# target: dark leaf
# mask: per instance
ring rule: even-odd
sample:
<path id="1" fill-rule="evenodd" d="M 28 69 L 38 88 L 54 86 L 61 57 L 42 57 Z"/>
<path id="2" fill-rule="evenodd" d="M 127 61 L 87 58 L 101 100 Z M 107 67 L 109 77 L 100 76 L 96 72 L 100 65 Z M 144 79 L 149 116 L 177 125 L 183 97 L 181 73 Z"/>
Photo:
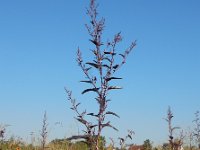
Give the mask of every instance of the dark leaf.
<path id="1" fill-rule="evenodd" d="M 92 125 L 88 127 L 90 128 L 91 129 L 97 126 L 98 125 Z"/>
<path id="2" fill-rule="evenodd" d="M 108 99 L 108 100 L 105 101 L 107 102 L 112 101 L 110 100 L 112 99 Z"/>
<path id="3" fill-rule="evenodd" d="M 97 64 L 98 62 L 95 60 L 92 61 Z"/>
<path id="4" fill-rule="evenodd" d="M 104 114 L 110 114 L 115 116 L 119 118 L 120 118 L 119 115 L 116 114 L 116 113 L 109 111 Z"/>
<path id="5" fill-rule="evenodd" d="M 110 86 L 109 88 L 108 86 L 108 90 L 118 89 L 122 89 L 122 87 L 116 86 Z"/>
<path id="6" fill-rule="evenodd" d="M 113 128 L 114 130 L 119 131 L 118 129 L 111 125 L 109 127 Z"/>
<path id="7" fill-rule="evenodd" d="M 126 136 L 132 140 L 132 136 L 129 134 Z"/>
<path id="8" fill-rule="evenodd" d="M 79 82 L 89 83 L 93 83 L 90 81 L 83 81 L 85 80 Z"/>
<path id="9" fill-rule="evenodd" d="M 94 88 L 90 89 L 87 89 L 82 92 L 82 94 L 86 94 L 85 93 L 93 91 L 94 92 L 98 92 L 99 88 Z"/>
<path id="10" fill-rule="evenodd" d="M 105 64 L 101 66 L 104 66 L 102 67 L 111 68 L 107 65 Z"/>
<path id="11" fill-rule="evenodd" d="M 97 50 L 92 50 L 92 52 L 95 54 L 93 55 L 97 55 Z"/>
<path id="12" fill-rule="evenodd" d="M 112 67 L 115 68 L 113 69 L 117 69 L 119 66 L 118 64 Z"/>
<path id="13" fill-rule="evenodd" d="M 110 59 L 107 57 L 106 57 L 102 59 L 107 60 L 110 62 L 112 62 L 111 59 Z"/>
<path id="14" fill-rule="evenodd" d="M 95 98 L 95 100 L 99 102 L 100 101 L 99 98 Z"/>
<path id="15" fill-rule="evenodd" d="M 106 81 L 109 81 L 113 79 L 121 79 L 123 78 L 113 77 L 109 77 L 111 78 L 107 78 Z"/>
<path id="16" fill-rule="evenodd" d="M 78 118 L 76 118 L 78 121 L 85 125 L 88 123 L 86 120 Z"/>
<path id="17" fill-rule="evenodd" d="M 121 54 L 118 55 L 123 56 L 121 57 L 125 58 L 125 55 Z"/>
<path id="18" fill-rule="evenodd" d="M 99 115 L 98 114 L 96 115 L 93 113 L 88 113 L 87 115 L 98 117 Z"/>
<path id="19" fill-rule="evenodd" d="M 87 131 L 83 130 L 81 130 L 85 133 L 87 133 Z"/>
<path id="20" fill-rule="evenodd" d="M 104 54 L 116 55 L 116 53 L 110 52 L 104 52 Z"/>
<path id="21" fill-rule="evenodd" d="M 90 21 L 92 25 L 94 25 L 94 21 Z"/>
<path id="22" fill-rule="evenodd" d="M 110 121 L 106 122 L 108 123 L 102 124 L 101 123 L 102 128 L 109 126 L 110 126 Z"/>
<path id="23" fill-rule="evenodd" d="M 92 67 L 88 67 L 90 68 L 85 68 L 85 71 L 89 71 Z"/>
<path id="24" fill-rule="evenodd" d="M 97 46 L 101 45 L 95 40 L 92 40 L 90 39 L 91 42 Z"/>
<path id="25" fill-rule="evenodd" d="M 90 113 L 86 114 L 89 115 L 94 116 L 94 113 Z"/>
<path id="26" fill-rule="evenodd" d="M 125 141 L 124 138 L 120 138 L 119 137 L 120 143 L 123 143 Z"/>
<path id="27" fill-rule="evenodd" d="M 91 79 L 95 82 L 97 81 L 97 80 L 96 76 Z"/>
<path id="28" fill-rule="evenodd" d="M 102 124 L 102 128 L 106 127 L 110 127 L 117 131 L 118 131 L 118 129 L 111 125 L 110 122 L 111 121 L 108 122 L 104 124 Z"/>
<path id="29" fill-rule="evenodd" d="M 99 68 L 99 65 L 95 63 L 94 63 L 89 62 L 85 63 L 96 68 Z"/>
<path id="30" fill-rule="evenodd" d="M 76 103 L 76 107 L 77 107 L 82 103 L 78 103 L 77 105 Z"/>

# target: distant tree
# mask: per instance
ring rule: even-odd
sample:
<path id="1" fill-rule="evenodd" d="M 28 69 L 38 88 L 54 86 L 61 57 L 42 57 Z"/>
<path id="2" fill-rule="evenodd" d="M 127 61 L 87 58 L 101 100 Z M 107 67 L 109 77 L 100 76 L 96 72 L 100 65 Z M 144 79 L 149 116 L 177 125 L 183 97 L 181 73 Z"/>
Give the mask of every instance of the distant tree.
<path id="1" fill-rule="evenodd" d="M 83 90 L 82 94 L 93 93 L 96 95 L 94 99 L 97 103 L 97 112 L 87 112 L 87 110 L 79 111 L 79 107 L 80 103 L 75 100 L 72 96 L 72 92 L 70 90 L 66 89 L 68 95 L 68 99 L 72 105 L 71 109 L 75 112 L 77 116 L 76 118 L 85 128 L 83 135 L 74 135 L 67 140 L 78 139 L 85 139 L 91 150 L 100 150 L 100 145 L 102 130 L 106 127 L 112 128 L 117 131 L 117 128 L 112 125 L 110 121 L 106 121 L 108 115 L 112 115 L 118 117 L 119 117 L 114 111 L 107 110 L 110 100 L 108 96 L 111 91 L 116 90 L 123 89 L 119 86 L 113 85 L 113 81 L 116 80 L 123 79 L 120 77 L 116 77 L 115 73 L 125 64 L 127 57 L 135 46 L 136 45 L 135 41 L 130 44 L 122 53 L 117 53 L 117 45 L 122 41 L 122 37 L 120 32 L 115 35 L 113 39 L 103 42 L 102 36 L 105 26 L 105 19 L 103 18 L 99 19 L 98 16 L 96 0 L 90 0 L 90 4 L 87 10 L 87 14 L 90 19 L 90 24 L 85 25 L 90 36 L 90 41 L 94 47 L 91 50 L 93 56 L 90 58 L 94 59 L 92 61 L 84 62 L 82 56 L 82 52 L 78 47 L 77 54 L 77 62 L 85 76 L 86 80 L 79 81 L 88 84 L 90 88 Z M 89 117 L 94 118 L 92 119 L 87 119 Z M 96 120 L 95 122 L 90 120 Z"/>
<path id="2" fill-rule="evenodd" d="M 148 139 L 144 141 L 143 146 L 143 150 L 152 150 L 152 144 L 149 139 Z"/>

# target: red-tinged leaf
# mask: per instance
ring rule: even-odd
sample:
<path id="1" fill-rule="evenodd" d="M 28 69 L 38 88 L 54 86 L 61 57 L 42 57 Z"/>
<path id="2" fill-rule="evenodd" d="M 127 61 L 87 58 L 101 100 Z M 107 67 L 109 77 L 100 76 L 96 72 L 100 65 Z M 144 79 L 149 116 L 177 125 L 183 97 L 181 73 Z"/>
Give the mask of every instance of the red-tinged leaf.
<path id="1" fill-rule="evenodd" d="M 83 81 L 85 80 L 79 82 L 90 83 L 91 85 L 92 81 Z"/>
<path id="2" fill-rule="evenodd" d="M 88 92 L 98 92 L 99 88 L 94 88 L 90 89 L 87 89 L 82 92 L 82 94 L 84 94 Z"/>
<path id="3" fill-rule="evenodd" d="M 118 89 L 122 89 L 122 87 L 116 86 L 110 86 L 109 88 L 108 86 L 108 90 Z"/>
<path id="4" fill-rule="evenodd" d="M 114 115 L 115 116 L 119 118 L 120 118 L 119 115 L 116 114 L 116 113 L 109 111 L 104 114 L 107 114 Z"/>
<path id="5" fill-rule="evenodd" d="M 85 63 L 96 68 L 99 68 L 99 65 L 95 63 L 94 63 L 89 62 Z"/>
<path id="6" fill-rule="evenodd" d="M 123 78 L 115 77 L 109 77 L 111 78 L 107 78 L 106 81 L 109 81 L 115 79 L 121 79 Z"/>

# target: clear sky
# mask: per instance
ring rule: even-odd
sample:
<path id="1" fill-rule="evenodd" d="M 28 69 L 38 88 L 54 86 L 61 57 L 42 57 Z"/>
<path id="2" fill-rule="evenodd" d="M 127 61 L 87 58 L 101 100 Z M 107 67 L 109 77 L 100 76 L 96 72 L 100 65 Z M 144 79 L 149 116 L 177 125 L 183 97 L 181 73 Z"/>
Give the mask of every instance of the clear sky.
<path id="1" fill-rule="evenodd" d="M 124 79 L 117 83 L 125 88 L 120 91 L 111 93 L 112 101 L 109 108 L 120 115 L 120 119 L 111 118 L 112 121 L 120 131 L 116 132 L 111 129 L 105 131 L 106 137 L 113 137 L 124 136 L 127 129 L 131 129 L 135 131 L 136 135 L 134 136 L 133 143 L 141 143 L 148 138 L 156 143 L 163 143 L 167 138 L 167 125 L 163 118 L 165 117 L 168 106 L 170 105 L 174 114 L 174 125 L 180 126 L 184 129 L 192 125 L 195 110 L 200 110 L 200 64 L 200 1 L 196 0 L 170 0 L 166 1 L 156 0 L 123 0 L 119 1 L 113 0 L 99 0 L 100 5 L 99 10 L 100 16 L 104 16 L 106 20 L 105 39 L 111 39 L 115 33 L 121 31 L 123 36 L 123 41 L 119 47 L 119 51 L 125 49 L 131 41 L 137 40 L 137 46 L 128 58 L 127 63 L 117 74 Z M 73 118 L 75 114 L 69 109 L 70 105 L 63 87 L 69 87 L 75 95 L 86 107 L 94 109 L 96 105 L 91 101 L 87 95 L 80 95 L 85 86 L 78 82 L 84 78 L 82 73 L 75 60 L 77 47 L 79 46 L 85 58 L 90 58 L 90 54 L 89 49 L 93 47 L 88 40 L 89 37 L 85 28 L 84 24 L 89 21 L 85 13 L 85 9 L 88 5 L 89 1 L 71 0 L 35 0 L 33 1 L 21 0 L 14 1 L 0 0 L 0 107 L 0 124 L 11 124 L 8 128 L 7 137 L 14 135 L 22 137 L 25 139 L 30 139 L 30 132 L 37 134 L 41 128 L 42 120 L 45 109 L 48 117 L 50 134 L 50 138 L 59 138 L 76 134 L 81 127 Z M 55 125 L 55 122 L 62 122 L 62 126 Z"/>

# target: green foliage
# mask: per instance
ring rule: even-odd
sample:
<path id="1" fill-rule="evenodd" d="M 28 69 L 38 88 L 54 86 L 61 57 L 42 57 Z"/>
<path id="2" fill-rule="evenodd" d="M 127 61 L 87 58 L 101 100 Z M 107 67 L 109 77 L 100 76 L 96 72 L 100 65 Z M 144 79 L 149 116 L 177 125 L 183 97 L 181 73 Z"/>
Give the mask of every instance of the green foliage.
<path id="1" fill-rule="evenodd" d="M 143 150 L 152 150 L 152 144 L 149 139 L 148 139 L 144 141 L 143 146 Z"/>
<path id="2" fill-rule="evenodd" d="M 104 136 L 101 136 L 98 141 L 99 141 L 99 145 L 98 143 L 99 147 L 99 149 L 102 150 L 104 150 L 106 146 L 104 145 L 106 145 L 106 141 Z"/>
<path id="3" fill-rule="evenodd" d="M 74 145 L 73 143 L 73 148 L 77 150 L 88 150 L 88 147 L 86 143 L 82 141 L 80 141 L 76 142 Z"/>

